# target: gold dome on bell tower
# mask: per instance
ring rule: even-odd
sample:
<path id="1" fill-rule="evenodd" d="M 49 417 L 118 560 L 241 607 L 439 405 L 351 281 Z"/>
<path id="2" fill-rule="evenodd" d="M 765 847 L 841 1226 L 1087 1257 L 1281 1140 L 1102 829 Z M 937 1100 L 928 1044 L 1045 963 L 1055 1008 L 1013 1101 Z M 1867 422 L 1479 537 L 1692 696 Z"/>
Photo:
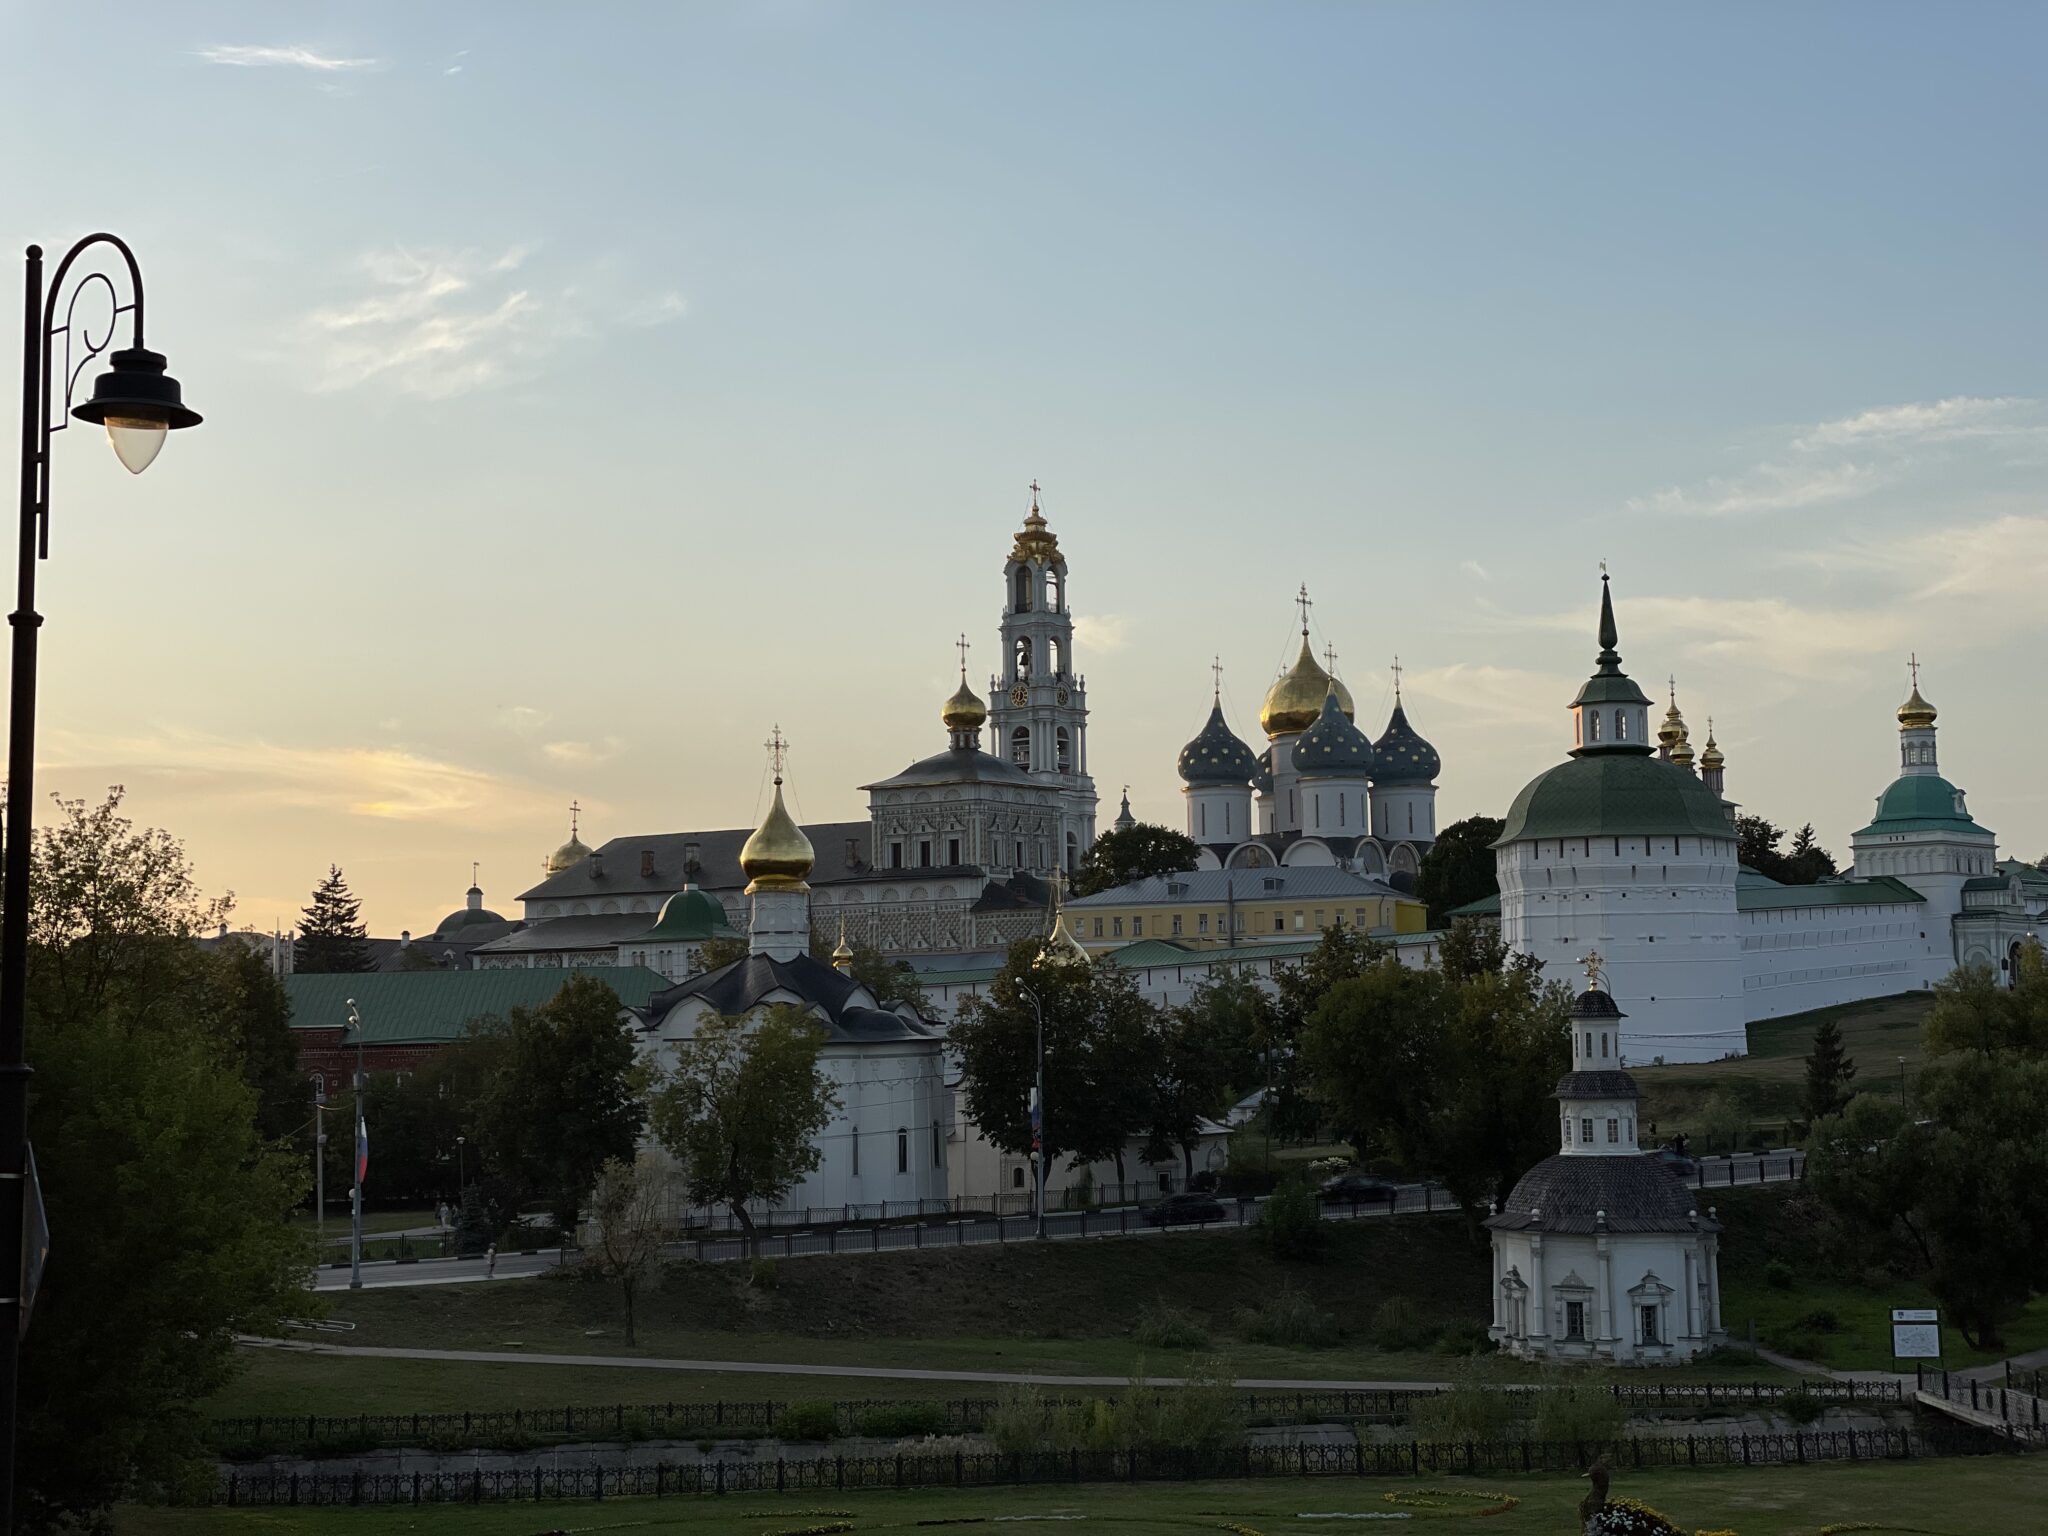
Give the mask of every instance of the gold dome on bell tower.
<path id="1" fill-rule="evenodd" d="M 815 849 L 784 806 L 782 768 L 787 746 L 777 726 L 768 745 L 774 770 L 774 790 L 771 806 L 761 825 L 749 836 L 740 853 L 740 865 L 749 878 L 748 890 L 807 890 L 806 878 L 815 864 Z"/>
<path id="2" fill-rule="evenodd" d="M 1933 727 L 1937 718 L 1937 712 L 1934 706 L 1923 698 L 1917 685 L 1918 664 L 1916 653 L 1909 662 L 1912 684 L 1908 699 L 1899 707 L 1896 713 L 1901 730 L 1927 729 Z"/>

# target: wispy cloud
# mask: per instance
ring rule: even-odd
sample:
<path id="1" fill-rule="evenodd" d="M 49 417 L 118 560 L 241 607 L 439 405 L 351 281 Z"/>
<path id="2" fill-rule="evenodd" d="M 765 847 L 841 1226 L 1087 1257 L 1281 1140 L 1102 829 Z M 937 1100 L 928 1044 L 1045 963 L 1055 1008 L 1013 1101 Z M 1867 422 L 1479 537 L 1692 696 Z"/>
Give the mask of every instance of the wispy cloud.
<path id="1" fill-rule="evenodd" d="M 623 753 L 627 744 L 617 736 L 607 736 L 595 741 L 562 740 L 543 743 L 542 752 L 550 761 L 567 766 L 586 767 L 611 761 Z"/>
<path id="2" fill-rule="evenodd" d="M 413 397 L 440 399 L 535 376 L 544 360 L 564 344 L 593 336 L 599 331 L 575 285 L 552 287 L 526 273 L 532 248 L 517 244 L 498 252 L 393 249 L 374 251 L 359 258 L 355 268 L 368 290 L 345 302 L 318 307 L 305 317 L 301 328 L 317 357 L 316 387 L 338 391 L 376 382 Z M 665 293 L 625 312 L 625 325 L 659 324 L 682 315 L 686 306 L 679 294 Z"/>
<path id="3" fill-rule="evenodd" d="M 2039 401 L 2021 398 L 1956 396 L 1939 400 L 1877 407 L 1789 432 L 1780 449 L 1740 474 L 1713 477 L 1689 486 L 1670 486 L 1626 502 L 1629 511 L 1659 515 L 1739 515 L 1800 510 L 1867 497 L 1948 460 L 1965 442 L 2048 436 L 2048 417 Z"/>
<path id="4" fill-rule="evenodd" d="M 198 57 L 215 64 L 237 67 L 286 67 L 326 73 L 372 70 L 382 67 L 380 59 L 353 58 L 322 54 L 310 48 L 298 45 L 216 45 L 198 50 Z"/>
<path id="5" fill-rule="evenodd" d="M 1459 570 L 1481 582 L 1490 582 L 1492 577 L 1485 567 L 1476 560 L 1468 559 L 1460 562 Z"/>
<path id="6" fill-rule="evenodd" d="M 1095 615 L 1083 614 L 1075 617 L 1074 622 L 1076 645 L 1082 649 L 1099 654 L 1107 654 L 1121 650 L 1129 643 L 1135 623 L 1125 615 L 1113 613 Z"/>
<path id="7" fill-rule="evenodd" d="M 2048 516 L 2004 514 L 1974 523 L 1955 524 L 1900 536 L 1881 537 L 1852 536 L 1812 550 L 1796 552 L 1789 558 L 1801 566 L 1834 573 L 1877 577 L 1910 602 L 1946 599 L 2026 598 L 2023 608 L 2008 611 L 2008 618 L 2034 611 L 2036 595 L 2048 585 Z"/>
<path id="8" fill-rule="evenodd" d="M 1575 681 L 1559 674 L 1481 664 L 1459 663 L 1431 669 L 1403 669 L 1402 682 L 1405 696 L 1429 700 L 1432 712 L 1440 710 L 1478 724 L 1523 727 L 1554 726 L 1563 715 L 1560 700 L 1570 698 Z"/>
<path id="9" fill-rule="evenodd" d="M 58 730 L 50 732 L 41 757 L 52 773 L 90 770 L 103 776 L 153 775 L 180 781 L 199 794 L 211 793 L 243 803 L 398 820 L 537 814 L 552 807 L 554 796 L 540 788 L 403 749 L 283 745 L 261 739 L 239 739 L 178 730 L 131 736 L 101 736 Z"/>
<path id="10" fill-rule="evenodd" d="M 545 712 L 535 707 L 522 704 L 514 704 L 500 708 L 497 716 L 498 724 L 520 736 L 531 736 L 546 724 L 551 717 Z"/>

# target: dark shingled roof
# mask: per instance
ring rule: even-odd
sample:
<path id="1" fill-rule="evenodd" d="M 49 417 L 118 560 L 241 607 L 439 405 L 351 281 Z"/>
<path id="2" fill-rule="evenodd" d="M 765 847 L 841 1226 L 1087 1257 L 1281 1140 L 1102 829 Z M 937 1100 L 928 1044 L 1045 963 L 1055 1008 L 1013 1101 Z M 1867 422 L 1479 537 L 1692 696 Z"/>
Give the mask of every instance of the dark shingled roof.
<path id="1" fill-rule="evenodd" d="M 1295 740 L 1291 753 L 1291 760 L 1296 772 L 1305 777 L 1365 776 L 1373 771 L 1375 760 L 1374 747 L 1369 737 L 1345 716 L 1333 690 L 1326 695 L 1322 710 L 1315 722 Z"/>
<path id="2" fill-rule="evenodd" d="M 927 786 L 961 783 L 991 783 L 1042 788 L 1055 787 L 1010 762 L 971 746 L 963 748 L 952 748 L 916 762 L 894 775 L 862 787 L 866 789 Z"/>
<path id="3" fill-rule="evenodd" d="M 1633 1099 L 1641 1097 L 1636 1084 L 1630 1073 L 1617 1070 L 1592 1070 L 1567 1073 L 1558 1080 L 1554 1096 L 1560 1099 Z"/>
<path id="4" fill-rule="evenodd" d="M 1248 785 L 1253 775 L 1259 771 L 1259 757 L 1228 727 L 1218 699 L 1202 730 L 1182 748 L 1178 760 L 1178 773 L 1185 783 L 1236 786 Z"/>
<path id="5" fill-rule="evenodd" d="M 1717 1223 L 1702 1215 L 1696 1225 L 1691 1215 L 1699 1206 L 1694 1193 L 1654 1155 L 1559 1155 L 1538 1162 L 1517 1184 L 1501 1212 L 1487 1219 L 1486 1226 L 1496 1230 L 1591 1234 L 1596 1230 L 1596 1212 L 1605 1212 L 1605 1229 L 1615 1233 L 1718 1230 Z"/>
<path id="6" fill-rule="evenodd" d="M 884 1043 L 938 1038 L 939 1030 L 894 1011 L 864 1006 L 855 995 L 866 993 L 851 978 L 806 953 L 784 962 L 757 952 L 708 973 L 693 976 L 653 996 L 645 1015 L 657 1022 L 682 1001 L 699 998 L 722 1015 L 737 1017 L 765 1003 L 774 992 L 785 992 L 816 1008 L 824 1017 L 828 1038 L 832 1043 Z"/>
<path id="7" fill-rule="evenodd" d="M 1416 732 L 1406 716 L 1398 694 L 1386 730 L 1375 744 L 1374 785 L 1424 784 L 1434 781 L 1441 769 L 1441 761 L 1436 749 Z"/>
<path id="8" fill-rule="evenodd" d="M 692 882 L 710 890 L 739 889 L 748 882 L 739 865 L 740 850 L 755 829 L 748 827 L 695 832 L 677 832 L 612 838 L 587 857 L 520 894 L 520 901 L 670 895 Z M 874 872 L 868 860 L 871 837 L 869 822 L 861 820 L 829 823 L 805 823 L 802 829 L 815 850 L 816 861 L 809 880 L 814 886 Z M 685 866 L 686 844 L 697 843 L 699 863 L 694 871 Z M 650 874 L 642 876 L 643 854 L 652 854 Z M 847 845 L 852 842 L 856 859 L 848 862 Z"/>

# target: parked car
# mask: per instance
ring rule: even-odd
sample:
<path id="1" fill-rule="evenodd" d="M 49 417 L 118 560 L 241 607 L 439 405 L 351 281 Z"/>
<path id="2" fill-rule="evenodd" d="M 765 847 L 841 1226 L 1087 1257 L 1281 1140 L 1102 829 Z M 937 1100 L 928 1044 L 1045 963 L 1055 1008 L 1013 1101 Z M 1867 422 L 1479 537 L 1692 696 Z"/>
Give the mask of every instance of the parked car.
<path id="1" fill-rule="evenodd" d="M 1142 1211 L 1142 1218 L 1147 1224 L 1160 1227 L 1225 1220 L 1226 1210 L 1218 1201 L 1206 1194 L 1183 1192 L 1163 1199 Z"/>
<path id="2" fill-rule="evenodd" d="M 1327 1203 L 1365 1204 L 1370 1203 L 1393 1205 L 1398 1195 L 1398 1187 L 1389 1181 L 1358 1172 L 1350 1172 L 1337 1175 L 1325 1181 L 1321 1187 L 1321 1198 Z"/>
<path id="3" fill-rule="evenodd" d="M 1691 1181 L 1699 1171 L 1697 1161 L 1667 1145 L 1644 1155 L 1656 1159 L 1666 1169 L 1682 1180 Z"/>

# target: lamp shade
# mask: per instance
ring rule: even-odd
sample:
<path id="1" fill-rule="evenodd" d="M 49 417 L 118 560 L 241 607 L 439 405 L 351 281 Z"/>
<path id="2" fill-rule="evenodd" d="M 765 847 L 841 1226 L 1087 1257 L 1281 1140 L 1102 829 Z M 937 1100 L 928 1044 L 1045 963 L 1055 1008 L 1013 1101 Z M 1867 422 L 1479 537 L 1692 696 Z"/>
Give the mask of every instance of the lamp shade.
<path id="1" fill-rule="evenodd" d="M 153 460 L 167 430 L 199 425 L 202 416 L 183 405 L 180 383 L 166 372 L 165 356 L 140 347 L 113 352 L 109 367 L 95 379 L 92 398 L 72 409 L 74 418 L 106 426 L 117 455 L 132 472 L 138 473 Z"/>

